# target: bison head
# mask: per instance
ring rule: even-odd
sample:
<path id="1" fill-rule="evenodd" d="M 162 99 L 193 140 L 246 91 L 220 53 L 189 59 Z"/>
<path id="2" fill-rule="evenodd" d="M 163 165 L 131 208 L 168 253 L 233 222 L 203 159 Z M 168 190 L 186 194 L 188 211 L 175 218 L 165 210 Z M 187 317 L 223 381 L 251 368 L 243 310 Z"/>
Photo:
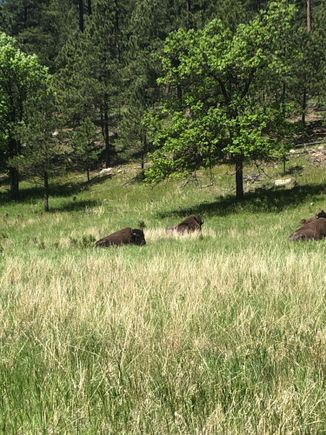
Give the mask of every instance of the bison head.
<path id="1" fill-rule="evenodd" d="M 139 229 L 132 229 L 132 243 L 138 245 L 145 245 L 146 243 L 143 231 Z"/>

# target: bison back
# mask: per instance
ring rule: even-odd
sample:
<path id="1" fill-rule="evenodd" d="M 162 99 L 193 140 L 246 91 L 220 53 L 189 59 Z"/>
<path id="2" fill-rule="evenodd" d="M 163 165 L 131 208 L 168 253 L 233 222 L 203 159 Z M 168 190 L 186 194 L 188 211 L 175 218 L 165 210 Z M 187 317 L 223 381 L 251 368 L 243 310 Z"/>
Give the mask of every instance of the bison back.
<path id="1" fill-rule="evenodd" d="M 293 241 L 308 240 L 320 240 L 326 237 L 326 218 L 320 217 L 306 223 L 301 227 L 295 231 L 291 236 L 290 234 L 289 240 Z"/>
<path id="2" fill-rule="evenodd" d="M 95 246 L 100 247 L 105 247 L 114 245 L 119 246 L 119 245 L 128 244 L 132 243 L 132 229 L 129 227 L 127 227 L 111 234 L 101 239 L 96 242 Z"/>

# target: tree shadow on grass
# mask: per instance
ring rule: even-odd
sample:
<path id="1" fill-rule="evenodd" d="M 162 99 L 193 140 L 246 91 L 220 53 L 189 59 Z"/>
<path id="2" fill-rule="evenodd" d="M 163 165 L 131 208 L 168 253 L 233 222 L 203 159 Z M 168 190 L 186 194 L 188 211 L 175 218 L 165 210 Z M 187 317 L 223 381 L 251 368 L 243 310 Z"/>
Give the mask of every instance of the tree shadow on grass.
<path id="1" fill-rule="evenodd" d="M 52 208 L 50 203 L 50 208 L 49 212 L 51 213 L 64 212 L 75 212 L 83 210 L 86 212 L 91 211 L 90 209 L 91 209 L 99 204 L 99 202 L 95 200 L 82 200 L 76 201 L 70 201 L 68 202 Z"/>
<path id="2" fill-rule="evenodd" d="M 90 182 L 84 181 L 66 183 L 62 184 L 56 183 L 50 183 L 50 199 L 56 197 L 69 197 L 77 194 L 88 189 L 91 186 L 105 182 L 108 179 L 112 176 L 102 176 L 100 177 L 96 177 L 90 180 Z M 9 191 L 4 192 L 0 192 L 0 204 L 4 205 L 4 204 L 12 202 L 19 203 L 31 202 L 34 200 L 41 200 L 44 195 L 44 190 L 43 186 L 40 185 L 31 187 L 21 189 L 18 194 L 17 199 L 13 200 L 10 195 Z"/>
<path id="3" fill-rule="evenodd" d="M 254 192 L 247 192 L 243 200 L 236 200 L 235 196 L 221 197 L 212 202 L 206 201 L 195 205 L 191 207 L 158 213 L 159 218 L 163 218 L 173 216 L 183 217 L 190 214 L 201 214 L 209 216 L 217 215 L 224 216 L 234 213 L 239 213 L 244 211 L 262 213 L 274 213 L 282 210 L 286 208 L 293 208 L 307 201 L 312 202 L 319 200 L 321 196 L 326 194 L 326 183 L 313 184 L 302 186 L 296 186 L 291 189 L 275 189 L 268 190 L 258 189 Z"/>

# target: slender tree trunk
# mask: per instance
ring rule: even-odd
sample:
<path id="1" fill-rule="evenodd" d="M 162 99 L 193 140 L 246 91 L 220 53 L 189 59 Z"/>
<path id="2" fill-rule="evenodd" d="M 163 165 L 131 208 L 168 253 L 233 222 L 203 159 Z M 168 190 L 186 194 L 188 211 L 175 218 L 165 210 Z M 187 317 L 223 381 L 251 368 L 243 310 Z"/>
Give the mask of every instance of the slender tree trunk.
<path id="1" fill-rule="evenodd" d="M 177 87 L 177 98 L 180 104 L 181 104 L 182 100 L 182 88 L 180 84 L 178 84 Z"/>
<path id="2" fill-rule="evenodd" d="M 306 0 L 306 6 L 307 26 L 307 32 L 310 33 L 311 31 L 312 26 L 311 25 L 311 0 Z M 305 86 L 303 90 L 302 110 L 302 122 L 305 127 L 305 120 L 307 104 L 307 98 L 308 100 L 307 94 L 307 90 Z"/>
<path id="3" fill-rule="evenodd" d="M 9 168 L 10 188 L 10 195 L 12 199 L 17 199 L 19 191 L 19 173 L 17 169 L 12 167 Z"/>
<path id="4" fill-rule="evenodd" d="M 109 124 L 108 103 L 108 95 L 106 94 L 104 95 L 103 112 L 103 116 L 102 120 L 103 124 L 103 129 L 102 127 L 104 137 L 105 147 L 105 165 L 107 169 L 110 165 L 111 161 L 111 153 L 109 135 Z"/>
<path id="5" fill-rule="evenodd" d="M 307 108 L 307 95 L 306 88 L 303 89 L 302 104 L 302 123 L 305 127 L 306 106 Z"/>
<path id="6" fill-rule="evenodd" d="M 281 101 L 282 115 L 285 116 L 285 103 L 286 87 L 285 82 L 283 82 L 282 85 L 282 94 Z"/>
<path id="7" fill-rule="evenodd" d="M 287 160 L 286 155 L 284 155 L 282 156 L 283 166 L 283 175 L 287 174 L 286 173 L 286 162 Z"/>
<path id="8" fill-rule="evenodd" d="M 307 32 L 311 32 L 311 0 L 307 0 Z"/>
<path id="9" fill-rule="evenodd" d="M 145 157 L 147 153 L 147 136 L 146 132 L 145 132 L 142 139 L 143 141 L 143 146 L 141 158 L 141 167 L 142 171 L 144 171 L 145 163 Z"/>
<path id="10" fill-rule="evenodd" d="M 9 167 L 10 189 L 10 195 L 12 199 L 16 199 L 18 197 L 19 189 L 19 170 L 13 167 Z M 16 140 L 11 138 L 10 140 L 9 138 L 9 157 L 12 158 L 18 156 L 20 153 L 21 149 L 19 141 Z"/>
<path id="11" fill-rule="evenodd" d="M 79 28 L 82 33 L 84 30 L 84 0 L 79 0 Z"/>
<path id="12" fill-rule="evenodd" d="M 89 15 L 93 14 L 92 13 L 92 0 L 88 0 L 87 5 L 88 16 Z"/>
<path id="13" fill-rule="evenodd" d="M 186 2 L 187 16 L 187 29 L 190 29 L 192 25 L 191 14 L 192 7 L 191 0 L 187 0 Z"/>
<path id="14" fill-rule="evenodd" d="M 115 37 L 116 55 L 119 62 L 120 60 L 120 43 L 119 45 L 120 37 L 120 13 L 118 0 L 114 0 L 115 6 Z"/>
<path id="15" fill-rule="evenodd" d="M 87 167 L 87 180 L 89 183 L 90 179 L 90 171 Z"/>
<path id="16" fill-rule="evenodd" d="M 236 199 L 240 200 L 243 199 L 244 195 L 243 182 L 243 156 L 240 155 L 236 157 L 235 167 L 236 183 Z"/>
<path id="17" fill-rule="evenodd" d="M 43 175 L 44 189 L 44 211 L 48 212 L 49 210 L 49 189 L 48 172 L 46 171 L 45 170 Z"/>

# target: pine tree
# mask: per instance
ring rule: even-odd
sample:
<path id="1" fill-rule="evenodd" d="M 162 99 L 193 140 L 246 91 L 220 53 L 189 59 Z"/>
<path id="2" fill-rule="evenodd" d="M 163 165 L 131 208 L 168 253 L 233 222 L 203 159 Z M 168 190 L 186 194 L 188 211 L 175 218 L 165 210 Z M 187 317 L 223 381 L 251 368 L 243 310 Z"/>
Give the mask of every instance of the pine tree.
<path id="1" fill-rule="evenodd" d="M 55 59 L 59 51 L 72 28 L 75 28 L 74 15 L 75 5 L 68 0 L 42 0 L 38 1 L 26 0 L 5 0 L 0 6 L 0 18 L 2 15 L 2 20 L 0 20 L 0 29 L 9 35 L 14 36 L 20 46 L 26 53 L 37 54 L 41 63 L 48 66 L 52 72 L 55 68 Z"/>
<path id="2" fill-rule="evenodd" d="M 95 167 L 98 160 L 99 149 L 96 145 L 96 127 L 90 118 L 85 118 L 73 133 L 72 144 L 72 153 L 71 158 L 74 163 L 74 167 L 79 170 L 86 171 L 87 177 L 87 181 L 90 181 L 90 170 Z"/>
<path id="3" fill-rule="evenodd" d="M 26 110 L 26 116 L 23 122 L 19 126 L 17 130 L 17 136 L 21 138 L 22 150 L 21 154 L 11 159 L 10 164 L 19 170 L 24 174 L 42 181 L 44 190 L 44 210 L 49 212 L 49 196 L 50 192 L 49 183 L 49 178 L 53 175 L 64 169 L 65 161 L 69 150 L 66 145 L 60 143 L 58 137 L 55 101 L 54 96 L 50 88 L 46 91 L 33 96 L 28 102 Z"/>

